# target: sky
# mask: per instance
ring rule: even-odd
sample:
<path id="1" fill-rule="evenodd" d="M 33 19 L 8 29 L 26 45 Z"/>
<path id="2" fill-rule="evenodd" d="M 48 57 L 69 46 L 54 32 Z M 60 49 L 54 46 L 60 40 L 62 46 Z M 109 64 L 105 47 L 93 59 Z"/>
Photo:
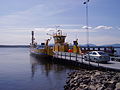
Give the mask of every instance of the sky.
<path id="1" fill-rule="evenodd" d="M 86 32 L 86 6 L 82 3 L 86 0 L 0 0 L 0 45 L 28 45 L 31 41 L 31 30 L 35 31 L 35 37 L 38 44 L 39 44 L 46 41 L 45 40 L 51 37 L 46 34 L 46 33 L 50 33 L 51 34 L 56 31 L 55 26 L 61 26 L 57 29 L 60 29 L 65 33 L 67 34 L 66 42 L 71 43 L 78 38 L 79 44 L 85 44 L 87 43 Z M 89 27 L 88 25 L 89 31 L 89 43 L 98 45 L 119 44 L 120 44 L 120 4 L 120 0 L 91 0 L 88 4 L 88 19 Z M 53 43 L 53 40 L 51 40 L 50 43 Z"/>

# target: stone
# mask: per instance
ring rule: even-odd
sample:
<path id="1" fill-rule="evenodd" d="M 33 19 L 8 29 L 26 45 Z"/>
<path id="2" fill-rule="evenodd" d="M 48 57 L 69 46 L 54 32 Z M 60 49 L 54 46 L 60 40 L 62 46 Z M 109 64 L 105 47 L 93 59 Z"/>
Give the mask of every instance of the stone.
<path id="1" fill-rule="evenodd" d="M 113 90 L 115 89 L 115 83 L 110 83 L 108 87 L 109 88 Z"/>
<path id="2" fill-rule="evenodd" d="M 120 90 L 120 82 L 116 84 L 116 86 L 115 90 Z"/>
<path id="3" fill-rule="evenodd" d="M 107 88 L 104 90 L 113 90 L 115 89 Z"/>
<path id="4" fill-rule="evenodd" d="M 83 82 L 85 84 L 89 84 L 90 82 L 90 78 L 86 79 L 84 79 Z"/>
<path id="5" fill-rule="evenodd" d="M 102 74 L 101 73 L 97 71 L 96 73 L 95 71 L 95 76 L 98 75 Z"/>
<path id="6" fill-rule="evenodd" d="M 93 85 L 91 85 L 88 87 L 92 90 L 96 90 L 97 88 Z"/>
<path id="7" fill-rule="evenodd" d="M 76 80 L 80 77 L 77 76 L 73 79 Z"/>
<path id="8" fill-rule="evenodd" d="M 73 83 L 74 81 L 74 79 L 72 79 L 71 78 L 70 83 Z"/>
<path id="9" fill-rule="evenodd" d="M 82 89 L 78 87 L 77 89 L 76 87 L 76 90 L 80 90 Z"/>
<path id="10" fill-rule="evenodd" d="M 104 87 L 100 86 L 102 87 L 98 87 L 97 90 L 104 90 Z"/>
<path id="11" fill-rule="evenodd" d="M 112 81 L 109 81 L 109 83 L 114 83 L 113 79 Z"/>

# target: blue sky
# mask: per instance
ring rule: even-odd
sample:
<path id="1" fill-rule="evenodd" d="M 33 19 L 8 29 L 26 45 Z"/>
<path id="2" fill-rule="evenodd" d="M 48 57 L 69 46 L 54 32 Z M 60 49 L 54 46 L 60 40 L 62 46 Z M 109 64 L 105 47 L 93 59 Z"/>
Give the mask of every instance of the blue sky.
<path id="1" fill-rule="evenodd" d="M 50 30 L 55 30 L 55 25 L 59 25 L 63 32 L 67 33 L 67 38 L 66 42 L 73 43 L 71 42 L 77 38 L 78 38 L 79 42 L 79 44 L 86 44 L 86 40 L 85 19 L 85 5 L 82 3 L 86 0 L 0 0 L 0 44 L 29 44 L 31 39 L 31 31 L 34 30 L 36 34 L 36 41 L 39 43 L 43 42 L 50 37 L 45 34 L 54 32 Z M 119 6 L 120 0 L 90 0 L 89 5 L 89 25 L 90 39 L 90 43 L 98 45 L 111 44 L 120 43 L 120 17 L 120 4 Z M 53 43 L 53 41 L 50 42 Z"/>

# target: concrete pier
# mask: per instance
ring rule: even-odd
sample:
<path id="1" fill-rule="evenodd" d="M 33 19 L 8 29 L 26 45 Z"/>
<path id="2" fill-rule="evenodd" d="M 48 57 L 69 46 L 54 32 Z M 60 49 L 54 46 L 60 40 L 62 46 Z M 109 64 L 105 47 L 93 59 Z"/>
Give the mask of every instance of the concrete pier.
<path id="1" fill-rule="evenodd" d="M 81 64 L 85 64 L 86 66 L 90 66 L 93 67 L 91 66 L 98 68 L 110 69 L 120 71 L 120 62 L 116 61 L 112 61 L 111 59 L 108 63 L 101 63 L 97 62 L 99 63 L 89 61 L 85 61 L 83 55 L 73 53 L 65 52 L 54 52 L 54 56 L 52 57 L 57 58 L 62 60 L 63 59 L 67 62 L 68 61 L 75 62 L 79 64 L 80 63 Z"/>

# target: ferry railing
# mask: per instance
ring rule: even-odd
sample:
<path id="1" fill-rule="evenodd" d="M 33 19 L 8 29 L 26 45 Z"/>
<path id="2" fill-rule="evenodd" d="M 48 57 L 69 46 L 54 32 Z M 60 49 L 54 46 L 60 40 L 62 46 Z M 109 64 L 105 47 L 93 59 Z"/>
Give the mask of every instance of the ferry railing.
<path id="1" fill-rule="evenodd" d="M 74 59 L 74 61 L 79 61 L 79 57 L 81 60 L 81 62 L 83 62 L 82 58 L 83 60 L 83 56 L 79 54 L 75 53 L 65 52 L 54 52 L 55 55 L 53 55 L 57 58 L 66 59 L 70 60 Z M 74 57 L 74 58 L 73 59 L 73 57 Z"/>

